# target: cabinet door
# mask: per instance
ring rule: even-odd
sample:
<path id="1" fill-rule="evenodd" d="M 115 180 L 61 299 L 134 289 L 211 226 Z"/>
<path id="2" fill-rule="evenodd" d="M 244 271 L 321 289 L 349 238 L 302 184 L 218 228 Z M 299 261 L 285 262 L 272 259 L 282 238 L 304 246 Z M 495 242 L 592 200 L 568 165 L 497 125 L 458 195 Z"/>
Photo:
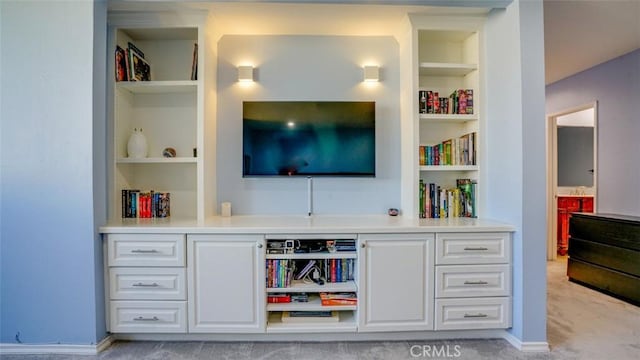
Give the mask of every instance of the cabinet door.
<path id="1" fill-rule="evenodd" d="M 390 331 L 433 330 L 433 264 L 434 238 L 433 234 L 386 234 L 384 235 L 364 235 L 360 237 L 361 245 L 359 259 L 359 309 L 358 313 L 359 331 Z"/>
<path id="2" fill-rule="evenodd" d="M 260 235 L 188 235 L 188 242 L 188 315 L 190 332 L 210 333 L 221 332 L 252 333 L 265 332 L 265 273 L 264 238 Z"/>

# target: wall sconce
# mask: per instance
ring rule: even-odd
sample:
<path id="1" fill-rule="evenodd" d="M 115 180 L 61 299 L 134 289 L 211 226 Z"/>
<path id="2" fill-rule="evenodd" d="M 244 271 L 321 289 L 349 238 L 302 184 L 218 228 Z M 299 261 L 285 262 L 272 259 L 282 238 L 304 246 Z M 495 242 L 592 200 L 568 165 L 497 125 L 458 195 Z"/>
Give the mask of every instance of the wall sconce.
<path id="1" fill-rule="evenodd" d="M 364 81 L 367 82 L 378 82 L 379 80 L 379 67 L 377 66 L 365 66 L 363 67 L 364 71 Z"/>
<path id="2" fill-rule="evenodd" d="M 238 73 L 238 81 L 241 82 L 252 82 L 254 81 L 253 76 L 253 66 L 239 66 L 237 67 Z"/>

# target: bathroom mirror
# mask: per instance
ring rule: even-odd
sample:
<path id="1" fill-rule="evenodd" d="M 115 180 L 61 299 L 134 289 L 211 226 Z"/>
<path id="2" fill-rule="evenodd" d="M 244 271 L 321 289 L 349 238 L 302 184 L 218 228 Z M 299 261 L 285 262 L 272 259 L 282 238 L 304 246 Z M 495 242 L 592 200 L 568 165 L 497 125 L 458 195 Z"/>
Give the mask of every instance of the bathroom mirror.
<path id="1" fill-rule="evenodd" d="M 562 187 L 594 187 L 594 169 L 595 167 L 594 156 L 595 133 L 594 128 L 594 109 L 590 108 L 561 116 L 557 118 L 557 186 Z"/>

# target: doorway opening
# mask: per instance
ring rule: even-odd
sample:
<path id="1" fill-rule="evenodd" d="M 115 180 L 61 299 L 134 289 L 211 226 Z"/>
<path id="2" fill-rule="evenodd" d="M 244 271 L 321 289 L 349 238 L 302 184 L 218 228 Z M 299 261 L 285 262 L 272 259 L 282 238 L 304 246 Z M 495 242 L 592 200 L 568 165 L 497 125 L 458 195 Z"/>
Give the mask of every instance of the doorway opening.
<path id="1" fill-rule="evenodd" d="M 554 260 L 559 256 L 567 255 L 568 248 L 568 225 L 571 212 L 594 212 L 596 208 L 597 188 L 597 102 L 594 102 L 547 116 L 547 163 L 548 233 L 547 256 L 548 260 Z"/>

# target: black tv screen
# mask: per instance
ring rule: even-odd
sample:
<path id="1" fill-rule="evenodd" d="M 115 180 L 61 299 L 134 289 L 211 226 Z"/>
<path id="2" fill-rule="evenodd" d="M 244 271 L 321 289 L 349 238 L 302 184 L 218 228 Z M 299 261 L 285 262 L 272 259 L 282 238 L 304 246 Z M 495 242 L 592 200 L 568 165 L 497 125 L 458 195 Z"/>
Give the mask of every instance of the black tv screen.
<path id="1" fill-rule="evenodd" d="M 243 177 L 264 176 L 354 176 L 375 177 L 375 102 L 333 101 L 251 101 L 243 103 Z"/>

